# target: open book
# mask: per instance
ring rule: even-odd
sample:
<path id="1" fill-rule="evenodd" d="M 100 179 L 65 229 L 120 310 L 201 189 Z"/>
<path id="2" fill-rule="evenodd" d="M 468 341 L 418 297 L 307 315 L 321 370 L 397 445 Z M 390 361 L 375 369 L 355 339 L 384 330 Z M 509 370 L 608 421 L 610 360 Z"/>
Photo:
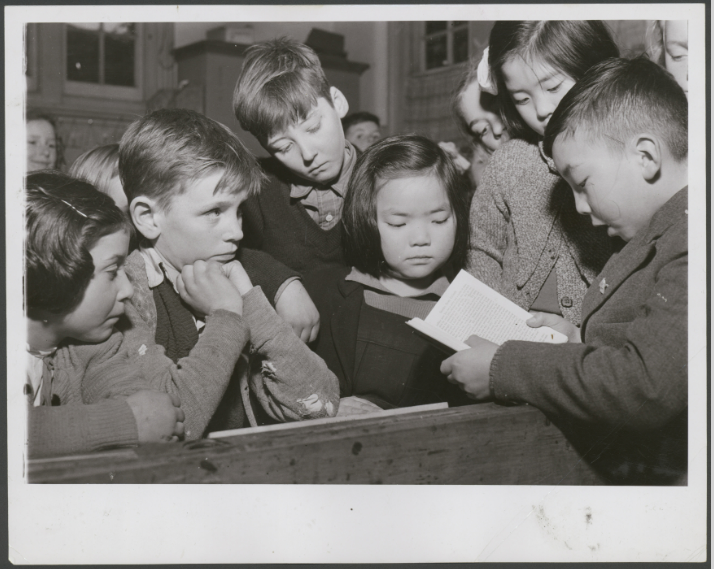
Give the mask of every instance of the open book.
<path id="1" fill-rule="evenodd" d="M 531 316 L 530 314 L 462 269 L 425 320 L 415 318 L 407 322 L 413 328 L 442 345 L 456 351 L 470 348 L 465 342 L 473 334 L 500 345 L 507 340 L 521 340 L 552 343 L 567 343 L 567 336 L 548 327 L 532 328 L 525 323 Z"/>

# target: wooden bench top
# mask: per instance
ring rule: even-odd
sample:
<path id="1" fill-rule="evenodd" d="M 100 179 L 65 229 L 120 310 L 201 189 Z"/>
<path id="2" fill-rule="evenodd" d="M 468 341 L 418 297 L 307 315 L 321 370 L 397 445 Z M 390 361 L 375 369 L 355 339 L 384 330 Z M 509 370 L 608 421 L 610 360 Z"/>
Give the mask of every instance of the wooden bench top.
<path id="1" fill-rule="evenodd" d="M 29 481 L 39 483 L 127 483 L 392 484 L 533 484 L 562 485 L 600 484 L 602 480 L 581 459 L 557 428 L 549 423 L 541 412 L 529 406 L 505 407 L 493 404 L 481 404 L 449 409 L 416 409 L 411 412 L 387 413 L 342 421 L 319 421 L 253 429 L 230 437 L 173 444 L 156 444 L 80 456 L 31 460 L 27 464 Z"/>

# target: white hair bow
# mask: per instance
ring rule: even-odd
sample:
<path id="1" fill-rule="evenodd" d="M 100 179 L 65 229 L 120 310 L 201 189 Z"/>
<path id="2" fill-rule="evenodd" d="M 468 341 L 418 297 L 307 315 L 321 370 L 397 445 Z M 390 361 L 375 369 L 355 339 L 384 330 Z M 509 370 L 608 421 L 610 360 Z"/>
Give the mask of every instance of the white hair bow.
<path id="1" fill-rule="evenodd" d="M 488 62 L 489 48 L 487 47 L 484 51 L 482 58 L 477 67 L 477 79 L 479 86 L 482 91 L 495 95 L 499 93 L 496 85 L 492 78 Z"/>

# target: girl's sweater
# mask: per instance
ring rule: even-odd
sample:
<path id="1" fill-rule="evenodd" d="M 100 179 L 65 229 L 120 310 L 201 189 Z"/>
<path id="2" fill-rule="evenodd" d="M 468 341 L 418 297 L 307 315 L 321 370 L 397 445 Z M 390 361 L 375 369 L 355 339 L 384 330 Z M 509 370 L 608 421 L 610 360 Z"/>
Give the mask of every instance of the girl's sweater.
<path id="1" fill-rule="evenodd" d="M 140 334 L 149 339 L 144 350 L 146 357 L 139 358 L 143 372 L 154 389 L 178 395 L 185 415 L 186 439 L 200 439 L 220 404 L 234 373 L 245 377 L 252 393 L 270 417 L 281 422 L 323 417 L 336 415 L 339 404 L 339 389 L 337 380 L 322 360 L 309 350 L 286 323 L 273 310 L 259 287 L 255 287 L 243 297 L 243 316 L 224 310 L 218 310 L 208 316 L 197 343 L 188 356 L 175 363 L 164 354 L 164 347 L 155 343 L 157 316 L 152 290 L 149 286 L 144 259 L 137 250 L 127 258 L 126 271 L 134 287 L 134 295 L 127 305 L 127 314 L 133 325 L 126 335 Z M 233 410 L 234 414 L 246 411 L 242 408 Z"/>
<path id="2" fill-rule="evenodd" d="M 471 245 L 467 266 L 470 273 L 526 310 L 530 309 L 551 271 L 556 268 L 558 301 L 564 317 L 579 326 L 582 300 L 588 287 L 612 254 L 612 245 L 604 227 L 593 227 L 589 219 L 577 213 L 571 189 L 557 173 L 551 161 L 546 159 L 537 145 L 515 138 L 501 147 L 494 155 L 484 174 L 483 181 L 473 199 L 471 209 Z"/>
<path id="3" fill-rule="evenodd" d="M 28 455 L 32 458 L 93 451 L 116 446 L 138 444 L 138 432 L 134 416 L 129 406 L 123 398 L 147 387 L 136 365 L 131 362 L 130 345 L 120 333 L 116 332 L 106 341 L 100 344 L 81 344 L 61 346 L 53 355 L 45 358 L 46 366 L 52 369 L 51 377 L 44 377 L 44 381 L 51 381 L 51 395 L 52 405 L 33 407 L 28 402 Z"/>

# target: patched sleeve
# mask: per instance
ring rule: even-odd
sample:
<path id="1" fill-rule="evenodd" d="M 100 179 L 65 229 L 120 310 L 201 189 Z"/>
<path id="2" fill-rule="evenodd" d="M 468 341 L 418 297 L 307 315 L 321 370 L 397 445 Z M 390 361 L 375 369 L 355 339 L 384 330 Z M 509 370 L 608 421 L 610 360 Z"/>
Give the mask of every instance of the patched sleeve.
<path id="1" fill-rule="evenodd" d="M 287 323 L 276 314 L 259 288 L 255 287 L 244 298 L 244 317 L 251 330 L 251 369 L 250 386 L 261 405 L 270 416 L 280 422 L 335 416 L 339 402 L 339 387 L 337 378 L 327 367 L 324 361 L 314 353 L 300 340 Z"/>

